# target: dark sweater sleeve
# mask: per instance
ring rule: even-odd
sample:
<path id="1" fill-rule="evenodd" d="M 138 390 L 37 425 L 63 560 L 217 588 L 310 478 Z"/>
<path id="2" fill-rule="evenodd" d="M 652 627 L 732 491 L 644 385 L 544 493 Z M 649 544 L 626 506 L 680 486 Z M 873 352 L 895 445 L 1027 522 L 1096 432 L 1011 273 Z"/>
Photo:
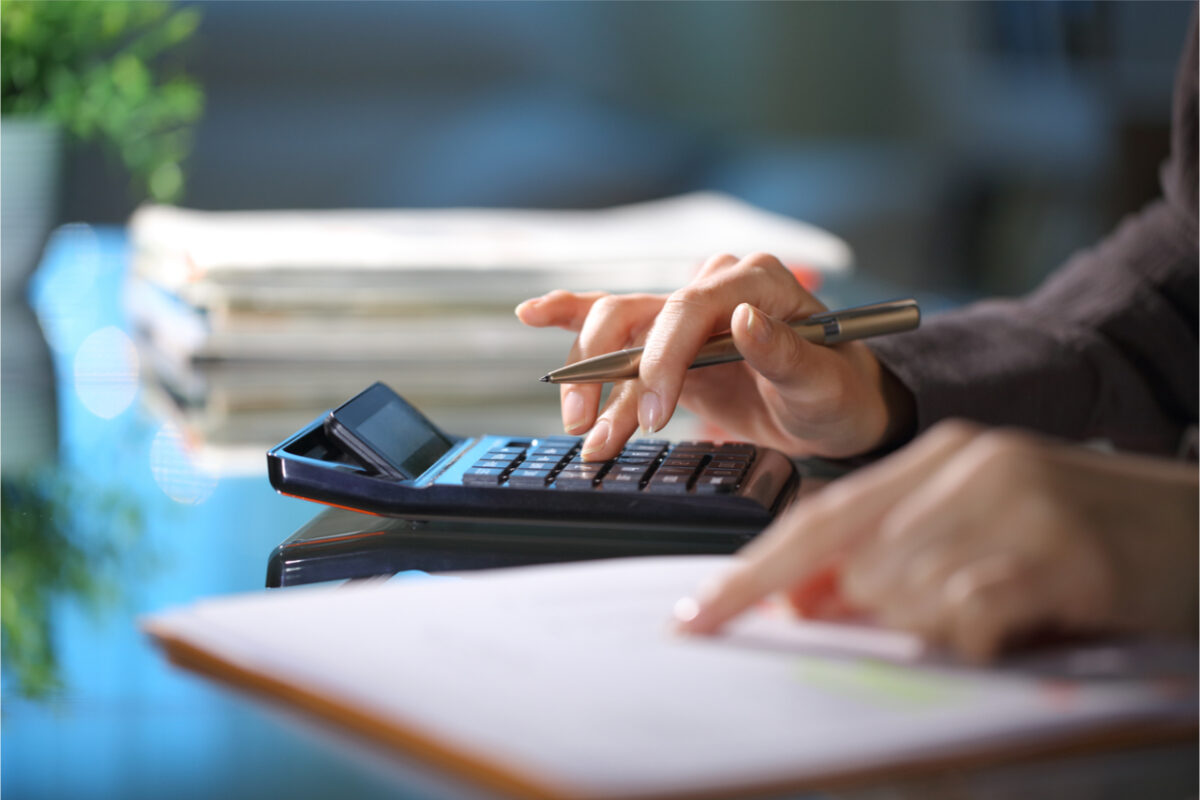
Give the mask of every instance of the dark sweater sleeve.
<path id="1" fill-rule="evenodd" d="M 1200 353 L 1197 346 L 1198 253 L 1197 240 L 1197 29 L 1194 15 L 1176 84 L 1171 156 L 1162 171 L 1163 198 L 1129 218 L 1096 247 L 1076 254 L 1030 296 L 1017 300 L 989 300 L 929 319 L 917 332 L 873 341 L 872 348 L 883 364 L 909 389 L 915 399 L 917 433 L 945 417 L 959 417 L 996 425 L 1015 425 L 1073 439 L 1106 438 L 1122 449 L 1173 455 L 1197 418 Z"/>

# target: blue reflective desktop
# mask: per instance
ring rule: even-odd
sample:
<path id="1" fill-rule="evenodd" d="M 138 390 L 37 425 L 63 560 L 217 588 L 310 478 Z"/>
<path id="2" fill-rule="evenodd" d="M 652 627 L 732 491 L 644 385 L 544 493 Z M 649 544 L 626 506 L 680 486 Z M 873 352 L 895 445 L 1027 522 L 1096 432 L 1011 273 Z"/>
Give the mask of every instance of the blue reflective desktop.
<path id="1" fill-rule="evenodd" d="M 5 450 L 22 456 L 16 464 L 5 463 L 3 598 L 5 627 L 3 693 L 3 795 L 16 798 L 250 797 L 407 796 L 387 770 L 369 767 L 314 730 L 281 721 L 238 696 L 171 667 L 138 630 L 138 615 L 215 594 L 261 590 L 271 548 L 320 510 L 314 505 L 275 495 L 263 467 L 254 474 L 226 474 L 195 459 L 185 431 L 144 403 L 141 360 L 130 338 L 119 297 L 129 258 L 124 231 L 70 225 L 54 235 L 28 293 L 37 319 L 5 314 L 5 337 L 16 324 L 41 325 L 53 381 L 19 374 L 5 394 L 29 419 L 8 420 Z M 427 797 L 427 790 L 413 790 L 408 796 Z"/>
<path id="2" fill-rule="evenodd" d="M 130 255 L 124 231 L 70 225 L 55 233 L 29 289 L 31 315 L 5 306 L 4 337 L 28 344 L 21 372 L 6 371 L 5 403 L 12 406 L 5 435 L 3 603 L 4 641 L 2 791 L 7 798 L 413 797 L 483 797 L 477 790 L 173 668 L 137 629 L 138 615 L 214 595 L 261 590 L 271 549 L 320 511 L 319 506 L 276 495 L 266 480 L 264 449 L 250 441 L 251 461 L 232 443 L 223 462 L 185 425 L 165 411 L 147 383 L 149 366 L 133 343 L 120 298 Z M 888 782 L 887 786 L 840 791 L 837 796 L 986 796 L 1189 796 L 1197 791 L 1194 741 Z M 528 407 L 549 428 L 557 425 L 557 391 Z M 479 399 L 480 426 L 488 425 L 487 398 Z"/>

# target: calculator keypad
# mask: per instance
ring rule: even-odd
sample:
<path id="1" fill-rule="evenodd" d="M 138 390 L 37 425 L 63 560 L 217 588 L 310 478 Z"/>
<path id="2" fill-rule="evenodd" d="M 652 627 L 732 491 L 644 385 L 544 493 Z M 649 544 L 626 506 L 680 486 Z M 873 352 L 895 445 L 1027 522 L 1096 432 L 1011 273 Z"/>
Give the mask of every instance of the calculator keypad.
<path id="1" fill-rule="evenodd" d="M 583 462 L 579 454 L 581 438 L 559 436 L 532 440 L 511 440 L 490 450 L 464 472 L 463 485 L 538 489 L 552 487 L 573 491 L 644 492 L 666 494 L 728 494 L 736 491 L 756 456 L 755 446 L 743 443 L 683 442 L 674 445 L 664 440 L 637 440 L 629 443 L 616 458 L 606 462 Z"/>

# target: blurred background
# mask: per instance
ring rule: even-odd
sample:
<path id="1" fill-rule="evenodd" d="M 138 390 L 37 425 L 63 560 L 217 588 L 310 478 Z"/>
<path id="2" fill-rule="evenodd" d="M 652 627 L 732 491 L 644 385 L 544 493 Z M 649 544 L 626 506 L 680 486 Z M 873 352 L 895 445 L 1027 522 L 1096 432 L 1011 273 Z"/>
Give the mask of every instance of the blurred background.
<path id="1" fill-rule="evenodd" d="M 364 365 L 196 356 L 221 319 L 209 306 L 163 291 L 164 331 L 192 337 L 178 364 L 147 346 L 129 315 L 127 291 L 139 276 L 126 222 L 148 197 L 202 210 L 470 207 L 591 209 L 711 189 L 829 230 L 852 246 L 861 301 L 904 293 L 931 310 L 984 294 L 1025 292 L 1066 257 L 1158 193 L 1157 168 L 1167 153 L 1172 81 L 1194 2 L 454 2 L 0 2 L 3 66 L 2 417 L 0 441 L 5 789 L 15 797 L 397 797 L 395 786 L 312 736 L 251 713 L 242 701 L 168 667 L 137 630 L 137 616 L 216 594 L 261 590 L 268 554 L 317 513 L 316 505 L 276 495 L 265 478 L 263 451 L 376 378 L 395 375 L 408 398 L 416 376 L 447 379 L 410 359 L 432 336 L 370 335 L 394 351 Z M 558 394 L 483 347 L 517 325 L 508 295 L 491 297 L 499 324 L 449 344 L 520 379 L 521 392 L 434 387 L 415 404 L 453 433 L 559 433 Z M 1121 781 L 1163 775 L 1194 787 L 1194 744 L 1180 772 L 1117 760 L 1083 763 L 1077 777 L 1104 796 L 1169 796 L 1164 792 L 1122 791 Z M 349 302 L 307 320 L 320 338 L 335 326 L 379 323 Z M 414 318 L 439 322 L 463 301 L 455 290 Z M 272 306 L 240 321 L 268 325 L 282 317 Z M 536 365 L 542 371 L 569 346 L 555 340 Z M 285 282 L 267 274 L 264 293 L 274 301 Z M 691 439 L 678 414 L 666 436 Z M 1043 796 L 1078 796 L 1048 783 Z M 321 300 L 344 300 L 344 283 Z"/>
<path id="2" fill-rule="evenodd" d="M 750 2 L 660 3 L 258 2 L 188 2 L 202 13 L 199 28 L 175 61 L 202 85 L 206 102 L 185 167 L 184 205 L 207 209 L 455 206 L 598 207 L 711 187 L 830 229 L 852 243 L 860 270 L 896 282 L 972 292 L 1019 292 L 1156 192 L 1157 167 L 1166 152 L 1172 78 L 1193 2 L 801 3 Z M 66 165 L 60 220 L 121 223 L 135 204 L 121 169 L 96 146 L 74 146 Z"/>

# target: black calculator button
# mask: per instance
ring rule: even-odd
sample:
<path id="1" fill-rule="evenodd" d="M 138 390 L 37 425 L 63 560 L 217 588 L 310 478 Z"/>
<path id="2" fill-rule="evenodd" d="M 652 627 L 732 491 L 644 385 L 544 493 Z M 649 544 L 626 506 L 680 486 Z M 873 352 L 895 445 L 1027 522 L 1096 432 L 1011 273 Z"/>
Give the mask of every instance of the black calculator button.
<path id="1" fill-rule="evenodd" d="M 605 490 L 623 492 L 636 492 L 640 490 L 641 486 L 641 476 L 633 473 L 620 473 L 616 474 L 610 473 L 604 479 L 602 485 Z"/>
<path id="2" fill-rule="evenodd" d="M 710 466 L 703 471 L 702 476 L 713 477 L 741 478 L 742 470 L 735 470 L 716 468 Z"/>
<path id="3" fill-rule="evenodd" d="M 573 446 L 561 445 L 546 445 L 533 448 L 528 453 L 527 458 L 543 455 L 552 455 L 560 457 L 566 456 L 574 450 Z"/>
<path id="4" fill-rule="evenodd" d="M 646 491 L 650 492 L 676 494 L 687 494 L 692 473 L 688 470 L 678 471 L 666 471 L 661 469 L 652 476 L 646 487 Z"/>
<path id="5" fill-rule="evenodd" d="M 554 445 L 572 447 L 578 446 L 581 442 L 582 438 L 577 436 L 561 435 L 552 435 L 554 436 L 540 437 L 534 441 L 535 445 L 540 446 L 545 445 L 552 446 Z"/>
<path id="6" fill-rule="evenodd" d="M 695 485 L 695 493 L 708 494 L 724 494 L 733 492 L 737 487 L 741 479 L 742 471 L 735 470 L 705 469 L 697 479 Z"/>
<path id="7" fill-rule="evenodd" d="M 609 471 L 609 476 L 620 475 L 629 475 L 634 476 L 640 480 L 648 472 L 649 464 L 623 464 L 618 462 L 613 465 Z"/>
<path id="8" fill-rule="evenodd" d="M 559 488 L 565 490 L 590 490 L 594 488 L 596 484 L 596 476 L 579 473 L 560 473 L 553 484 Z"/>
<path id="9" fill-rule="evenodd" d="M 594 477 L 604 470 L 607 465 L 605 462 L 589 462 L 571 461 L 563 467 L 560 474 L 570 474 L 574 473 L 583 474 L 588 474 Z"/>
<path id="10" fill-rule="evenodd" d="M 738 478 L 729 476 L 716 476 L 708 474 L 702 474 L 695 483 L 694 491 L 698 494 L 728 494 L 734 492 L 738 485 Z"/>
<path id="11" fill-rule="evenodd" d="M 690 479 L 696 470 L 686 467 L 682 467 L 664 464 L 655 473 L 655 475 L 678 475 Z"/>
<path id="12" fill-rule="evenodd" d="M 715 470 L 723 470 L 744 471 L 749 462 L 742 460 L 730 460 L 722 456 L 717 456 L 713 461 L 709 463 L 708 468 Z"/>
<path id="13" fill-rule="evenodd" d="M 499 484 L 504 470 L 499 468 L 481 467 L 472 467 L 463 474 L 462 483 L 469 486 L 495 486 Z"/>
<path id="14" fill-rule="evenodd" d="M 664 462 L 664 466 L 669 466 L 694 469 L 700 466 L 703 459 L 698 455 L 694 456 L 688 455 L 669 455 Z"/>
<path id="15" fill-rule="evenodd" d="M 725 443 L 716 448 L 719 453 L 722 457 L 729 454 L 739 454 L 751 458 L 755 455 L 756 449 L 753 444 L 732 442 L 730 443 Z"/>
<path id="16" fill-rule="evenodd" d="M 513 458 L 495 458 L 486 456 L 476 461 L 472 468 L 507 468 L 513 464 Z"/>
<path id="17" fill-rule="evenodd" d="M 555 465 L 561 462 L 566 456 L 562 454 L 550 454 L 536 451 L 525 456 L 523 463 L 527 465 L 541 465 L 546 464 Z"/>
<path id="18" fill-rule="evenodd" d="M 579 473 L 560 474 L 554 478 L 554 485 L 561 489 L 582 490 L 589 490 L 595 487 L 598 482 L 598 476 Z"/>
<path id="19" fill-rule="evenodd" d="M 530 469 L 518 468 L 510 473 L 508 479 L 508 485 L 521 488 L 534 488 L 546 486 L 550 473 L 550 469 Z"/>

